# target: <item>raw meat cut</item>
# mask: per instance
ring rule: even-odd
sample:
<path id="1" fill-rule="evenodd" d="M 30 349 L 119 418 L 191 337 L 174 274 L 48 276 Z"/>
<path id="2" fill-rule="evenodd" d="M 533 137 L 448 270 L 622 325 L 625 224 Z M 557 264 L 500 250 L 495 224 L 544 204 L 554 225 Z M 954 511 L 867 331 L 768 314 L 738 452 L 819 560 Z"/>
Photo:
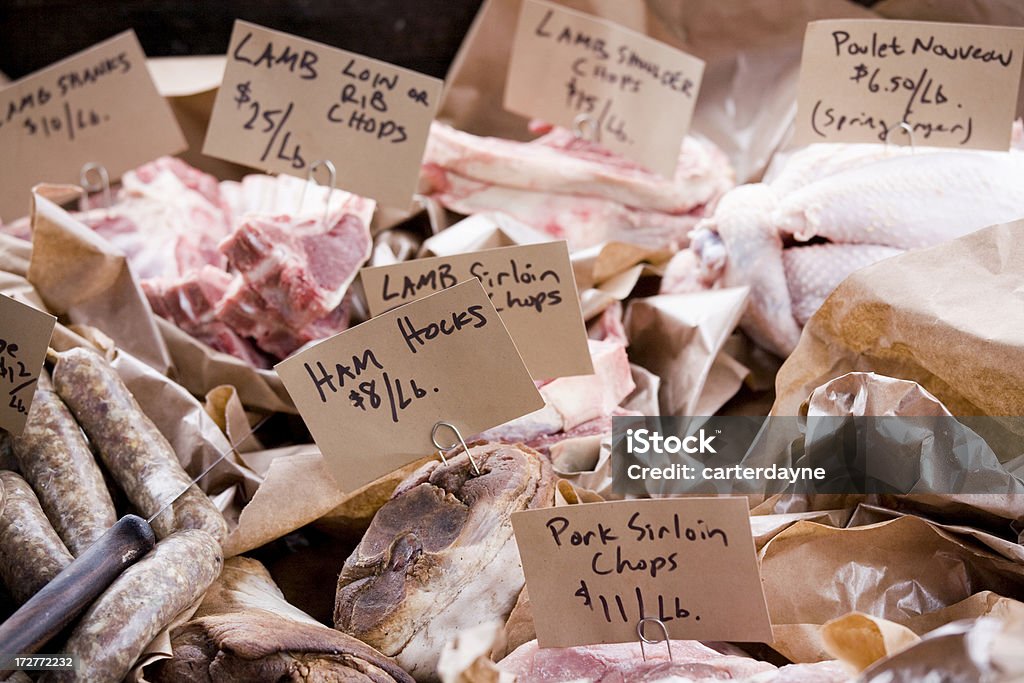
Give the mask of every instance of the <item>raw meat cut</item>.
<path id="1" fill-rule="evenodd" d="M 539 648 L 535 639 L 521 646 L 498 663 L 499 670 L 515 674 L 517 683 L 552 683 L 564 681 L 585 680 L 597 683 L 624 683 L 667 679 L 698 680 L 742 679 L 748 676 L 774 671 L 776 667 L 768 663 L 748 658 L 722 654 L 696 641 L 675 640 L 671 642 L 672 658 L 670 662 L 664 644 L 644 646 L 648 659 L 643 658 L 639 642 L 594 645 L 569 648 Z"/>
<path id="2" fill-rule="evenodd" d="M 309 342 L 330 336 L 348 328 L 351 306 L 344 298 L 360 266 L 371 254 L 369 226 L 376 204 L 371 200 L 288 176 L 251 175 L 238 182 L 221 182 L 175 158 L 163 157 L 124 174 L 114 205 L 72 214 L 124 253 L 154 312 L 214 349 L 236 356 L 257 368 L 268 368 L 274 359 L 282 359 Z M 21 230 L 21 223 L 8 229 Z"/>
<path id="3" fill-rule="evenodd" d="M 539 649 L 535 639 L 522 645 L 496 665 L 501 672 L 513 674 L 517 683 L 556 683 L 566 681 L 590 681 L 596 683 L 632 683 L 664 681 L 704 681 L 727 680 L 749 683 L 842 683 L 853 678 L 838 661 L 826 661 L 810 664 L 795 664 L 777 668 L 772 664 L 746 657 L 723 654 L 696 641 L 671 640 L 672 658 L 670 662 L 664 644 L 646 646 L 647 660 L 643 658 L 639 643 L 600 644 L 580 647 Z"/>
<path id="4" fill-rule="evenodd" d="M 220 196 L 218 181 L 175 158 L 163 157 L 124 174 L 114 206 L 88 210 L 74 215 L 80 220 L 124 252 L 136 276 L 141 279 L 160 277 L 172 278 L 182 276 L 206 264 L 223 268 L 225 262 L 215 246 L 228 232 L 228 218 Z"/>
<path id="5" fill-rule="evenodd" d="M 926 149 L 892 151 L 879 145 L 812 145 L 794 154 L 781 169 L 769 176 L 772 182 L 737 187 L 720 200 L 713 215 L 702 221 L 692 235 L 690 252 L 674 256 L 661 287 L 665 294 L 709 287 L 750 285 L 750 304 L 740 325 L 761 346 L 785 358 L 796 345 L 803 325 L 844 278 L 856 270 L 909 249 L 931 246 L 993 224 L 1014 220 L 1024 215 L 1024 153 Z"/>
<path id="6" fill-rule="evenodd" d="M 424 163 L 488 184 L 527 190 L 605 198 L 624 205 L 675 214 L 685 213 L 707 202 L 712 197 L 728 188 L 732 172 L 721 152 L 708 142 L 689 136 L 684 139 L 675 178 L 668 179 L 644 169 L 639 164 L 611 152 L 596 144 L 577 138 L 569 130 L 557 128 L 528 143 L 474 136 L 435 121 L 431 129 Z"/>
<path id="7" fill-rule="evenodd" d="M 346 561 L 338 581 L 334 618 L 336 629 L 356 637 L 392 657 L 418 680 L 437 680 L 436 665 L 443 645 L 462 631 L 489 621 L 506 619 L 525 583 L 509 516 L 516 511 L 553 505 L 554 477 L 546 460 L 533 450 L 517 445 L 489 444 L 470 448 L 469 452 L 482 474 L 476 475 L 466 452 L 450 458 L 447 463 L 429 462 L 400 483 L 389 501 L 377 512 L 361 542 Z"/>
<path id="8" fill-rule="evenodd" d="M 557 378 L 543 384 L 538 388 L 546 404 L 539 410 L 489 430 L 473 438 L 510 443 L 520 442 L 547 446 L 560 439 L 557 435 L 570 433 L 579 426 L 590 423 L 594 428 L 608 423 L 594 421 L 610 418 L 620 404 L 635 388 L 624 343 L 615 341 L 599 341 L 591 339 L 588 343 L 595 374 Z"/>
<path id="9" fill-rule="evenodd" d="M 217 318 L 217 306 L 231 287 L 235 278 L 225 271 L 209 265 L 205 265 L 176 280 L 157 278 L 142 281 L 141 286 L 155 314 L 172 322 L 184 331 L 215 349 L 241 358 L 257 368 L 270 368 L 269 360 L 255 349 L 252 343 L 241 336 L 222 320 Z"/>
<path id="10" fill-rule="evenodd" d="M 171 633 L 172 657 L 147 667 L 148 680 L 156 681 L 208 682 L 221 680 L 232 681 L 273 682 L 287 680 L 347 681 L 373 683 L 411 683 L 412 679 L 394 662 L 360 641 L 321 624 L 288 602 L 262 564 L 247 558 L 238 557 L 227 560 L 222 574 L 206 594 L 194 618 Z"/>
<path id="11" fill-rule="evenodd" d="M 733 184 L 733 172 L 725 156 L 710 143 L 692 136 L 684 139 L 675 176 L 670 180 L 648 171 L 633 162 L 557 128 L 528 143 L 475 136 L 436 122 L 432 127 L 421 175 L 421 193 L 437 198 L 447 208 L 467 214 L 489 211 L 503 212 L 553 236 L 567 239 L 574 250 L 614 239 L 656 248 L 685 245 L 687 232 L 711 204 Z"/>
<path id="12" fill-rule="evenodd" d="M 688 235 L 703 215 L 703 208 L 677 215 L 633 208 L 602 198 L 539 192 L 492 185 L 465 178 L 451 172 L 444 174 L 443 183 L 433 185 L 432 193 L 447 209 L 469 215 L 497 210 L 544 232 L 553 239 L 565 239 L 573 250 L 583 249 L 609 241 L 622 241 L 653 249 L 676 248 L 686 244 Z"/>
<path id="13" fill-rule="evenodd" d="M 217 318 L 245 337 L 252 338 L 260 349 L 277 358 L 284 358 L 311 341 L 326 338 L 347 329 L 350 315 L 349 299 L 343 298 L 342 303 L 323 317 L 296 329 L 254 289 L 239 276 L 232 281 L 231 287 L 217 305 L 216 312 Z"/>
<path id="14" fill-rule="evenodd" d="M 287 216 L 269 217 L 250 215 L 219 245 L 232 269 L 241 274 L 249 288 L 293 330 L 299 330 L 330 313 L 340 305 L 348 286 L 355 277 L 360 266 L 369 258 L 372 246 L 368 225 L 357 217 L 345 214 L 334 225 L 326 225 L 315 219 L 297 219 Z"/>

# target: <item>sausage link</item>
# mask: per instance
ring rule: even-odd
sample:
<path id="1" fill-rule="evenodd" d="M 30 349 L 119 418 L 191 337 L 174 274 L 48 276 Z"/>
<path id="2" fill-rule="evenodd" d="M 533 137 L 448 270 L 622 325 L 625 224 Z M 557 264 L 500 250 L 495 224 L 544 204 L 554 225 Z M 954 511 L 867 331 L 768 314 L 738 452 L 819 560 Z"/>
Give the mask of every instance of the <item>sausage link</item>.
<path id="1" fill-rule="evenodd" d="M 169 508 L 151 522 L 157 538 L 164 538 L 176 531 L 187 529 L 204 529 L 223 542 L 227 535 L 227 525 L 223 516 L 208 497 L 195 485 L 188 487 L 190 479 L 180 464 L 171 446 L 153 422 L 147 417 L 114 369 L 99 354 L 83 349 L 73 349 L 60 354 L 53 375 L 54 387 L 97 449 L 109 472 L 141 515 L 148 518 L 154 515 L 184 489 L 188 488 Z"/>
<path id="2" fill-rule="evenodd" d="M 96 683 L 121 681 L 152 639 L 179 614 L 202 596 L 219 574 L 223 565 L 223 557 L 219 542 L 207 532 L 200 530 L 186 530 L 174 534 L 159 542 L 155 549 L 117 578 L 85 614 L 59 652 L 79 657 L 79 671 L 50 671 L 38 680 L 51 683 L 84 680 Z"/>
<path id="3" fill-rule="evenodd" d="M 23 475 L 35 491 L 42 507 L 57 533 L 74 556 L 79 555 L 116 522 L 116 512 L 102 475 L 83 433 L 71 413 L 54 391 L 47 374 L 44 370 L 39 376 L 37 388 L 22 436 L 14 438 L 13 451 Z"/>
<path id="4" fill-rule="evenodd" d="M 13 437 L 7 432 L 0 428 L 0 470 L 7 470 L 19 472 L 18 464 L 12 452 L 13 446 Z"/>
<path id="5" fill-rule="evenodd" d="M 0 578 L 19 605 L 26 601 L 72 562 L 73 558 L 49 522 L 29 484 L 17 474 L 9 471 L 0 471 L 0 477 L 4 490 L 4 504 L 0 520 Z"/>

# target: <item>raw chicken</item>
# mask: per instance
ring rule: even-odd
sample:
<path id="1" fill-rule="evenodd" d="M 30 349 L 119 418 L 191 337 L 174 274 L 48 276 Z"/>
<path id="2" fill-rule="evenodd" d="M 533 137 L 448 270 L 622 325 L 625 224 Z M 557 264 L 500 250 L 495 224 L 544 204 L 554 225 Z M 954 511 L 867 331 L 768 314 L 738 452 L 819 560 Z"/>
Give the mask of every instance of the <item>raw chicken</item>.
<path id="1" fill-rule="evenodd" d="M 771 176 L 771 182 L 738 187 L 722 197 L 713 215 L 701 222 L 693 233 L 690 251 L 675 255 L 661 286 L 663 293 L 687 292 L 704 287 L 751 286 L 750 304 L 740 326 L 761 346 L 784 357 L 796 346 L 802 326 L 843 279 L 855 270 L 910 249 L 931 246 L 993 224 L 1024 217 L 1024 154 L 1017 152 L 950 151 L 927 148 L 891 151 L 880 145 L 829 145 L 813 145 L 794 154 L 783 169 Z"/>
<path id="2" fill-rule="evenodd" d="M 571 248 L 581 248 L 614 239 L 656 247 L 685 245 L 687 231 L 717 197 L 733 185 L 733 172 L 724 154 L 710 143 L 692 136 L 684 139 L 675 176 L 668 180 L 595 144 L 575 138 L 569 131 L 556 128 L 529 143 L 473 136 L 436 122 L 432 127 L 421 177 L 421 192 L 435 197 L 449 209 L 468 214 L 489 211 L 501 211 L 556 237 L 568 239 Z"/>

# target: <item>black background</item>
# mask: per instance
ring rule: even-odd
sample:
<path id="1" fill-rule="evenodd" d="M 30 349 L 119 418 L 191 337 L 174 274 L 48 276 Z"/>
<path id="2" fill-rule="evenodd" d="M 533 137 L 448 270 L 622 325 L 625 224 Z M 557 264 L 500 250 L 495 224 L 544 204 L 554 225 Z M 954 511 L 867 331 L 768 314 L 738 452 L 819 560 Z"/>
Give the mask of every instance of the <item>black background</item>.
<path id="1" fill-rule="evenodd" d="M 14 80 L 132 27 L 148 56 L 223 54 L 227 48 L 233 21 L 239 18 L 443 78 L 482 0 L 211 0 L 207 2 L 188 2 L 165 0 L 0 0 L 0 71 Z"/>

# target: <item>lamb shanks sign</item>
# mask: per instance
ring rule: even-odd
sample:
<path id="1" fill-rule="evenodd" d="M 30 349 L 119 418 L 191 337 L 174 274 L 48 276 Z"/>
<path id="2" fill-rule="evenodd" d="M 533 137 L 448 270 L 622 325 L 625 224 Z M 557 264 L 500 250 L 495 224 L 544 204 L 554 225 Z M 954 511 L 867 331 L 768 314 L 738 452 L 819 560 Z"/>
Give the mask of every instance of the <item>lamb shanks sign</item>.
<path id="1" fill-rule="evenodd" d="M 186 148 L 186 141 L 168 104 L 158 92 L 146 67 L 145 55 L 133 31 L 127 31 L 0 89 L 0 151 L 4 163 L 0 164 L 0 220 L 9 221 L 28 214 L 31 203 L 31 188 L 40 182 L 63 183 L 77 182 L 83 165 L 90 162 L 102 164 L 112 181 L 131 168 L 162 155 L 179 153 Z"/>

